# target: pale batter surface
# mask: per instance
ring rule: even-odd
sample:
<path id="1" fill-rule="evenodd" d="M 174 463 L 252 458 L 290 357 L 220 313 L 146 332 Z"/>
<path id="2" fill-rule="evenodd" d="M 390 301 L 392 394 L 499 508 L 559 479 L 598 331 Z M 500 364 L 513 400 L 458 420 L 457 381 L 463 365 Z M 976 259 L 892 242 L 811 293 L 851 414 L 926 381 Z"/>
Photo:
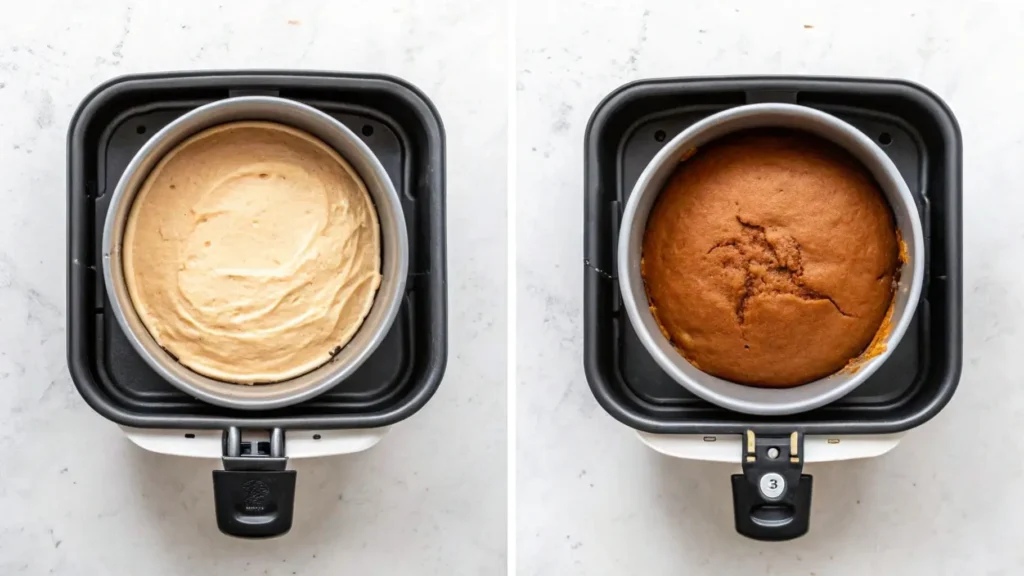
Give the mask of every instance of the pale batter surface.
<path id="1" fill-rule="evenodd" d="M 312 136 L 286 126 L 265 122 L 238 122 L 215 127 L 195 135 L 169 152 L 147 178 L 130 212 L 123 242 L 123 261 L 131 302 L 154 339 L 185 366 L 208 377 L 241 384 L 276 382 L 292 378 L 319 367 L 354 336 L 370 309 L 381 280 L 379 224 L 370 196 L 358 175 L 334 150 Z"/>

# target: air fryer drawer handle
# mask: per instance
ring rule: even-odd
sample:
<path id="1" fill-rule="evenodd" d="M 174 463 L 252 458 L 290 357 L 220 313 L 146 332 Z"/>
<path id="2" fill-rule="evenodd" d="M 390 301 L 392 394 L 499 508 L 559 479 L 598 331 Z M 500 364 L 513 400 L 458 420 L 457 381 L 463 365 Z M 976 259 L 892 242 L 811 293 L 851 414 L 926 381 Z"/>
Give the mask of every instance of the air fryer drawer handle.
<path id="1" fill-rule="evenodd" d="M 270 441 L 242 442 L 241 431 L 236 427 L 232 427 L 224 432 L 223 470 L 213 471 L 215 509 L 219 530 L 228 535 L 245 538 L 265 538 L 283 535 L 292 528 L 296 482 L 296 470 L 286 470 L 285 443 L 284 431 L 278 428 L 271 430 Z"/>
<path id="2" fill-rule="evenodd" d="M 735 525 L 737 532 L 752 539 L 766 541 L 781 541 L 794 539 L 808 532 L 813 479 L 810 475 L 802 474 L 803 452 L 803 436 L 797 431 L 786 437 L 760 437 L 748 429 L 744 435 L 742 459 L 743 474 L 733 475 L 732 482 Z"/>
<path id="3" fill-rule="evenodd" d="M 245 538 L 264 538 L 282 535 L 288 532 L 292 527 L 296 481 L 296 470 L 266 471 L 215 470 L 213 474 L 215 507 L 218 526 L 224 534 Z"/>

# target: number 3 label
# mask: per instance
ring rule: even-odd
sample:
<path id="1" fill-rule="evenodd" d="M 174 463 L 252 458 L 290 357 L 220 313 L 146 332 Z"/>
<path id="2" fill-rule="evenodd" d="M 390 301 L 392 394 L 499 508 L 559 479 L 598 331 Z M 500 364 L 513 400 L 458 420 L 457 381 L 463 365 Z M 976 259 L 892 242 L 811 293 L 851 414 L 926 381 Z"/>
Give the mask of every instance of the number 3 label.
<path id="1" fill-rule="evenodd" d="M 779 498 L 784 494 L 786 487 L 785 479 L 780 474 L 772 472 L 764 475 L 760 478 L 759 487 L 762 494 L 765 498 L 774 500 Z"/>

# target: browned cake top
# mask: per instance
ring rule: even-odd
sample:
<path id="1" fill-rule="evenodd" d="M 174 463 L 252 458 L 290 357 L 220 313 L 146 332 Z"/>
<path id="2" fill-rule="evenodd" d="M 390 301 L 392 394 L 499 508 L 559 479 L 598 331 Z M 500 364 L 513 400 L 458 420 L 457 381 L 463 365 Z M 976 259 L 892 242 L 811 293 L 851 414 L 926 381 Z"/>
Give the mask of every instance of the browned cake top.
<path id="1" fill-rule="evenodd" d="M 689 361 L 703 371 L 731 381 L 758 386 L 783 387 L 803 384 L 836 372 L 864 350 L 880 326 L 890 304 L 899 263 L 898 240 L 891 210 L 871 176 L 846 151 L 813 136 L 788 132 L 747 132 L 716 141 L 679 165 L 651 212 L 645 233 L 642 268 L 652 312 L 668 338 Z"/>

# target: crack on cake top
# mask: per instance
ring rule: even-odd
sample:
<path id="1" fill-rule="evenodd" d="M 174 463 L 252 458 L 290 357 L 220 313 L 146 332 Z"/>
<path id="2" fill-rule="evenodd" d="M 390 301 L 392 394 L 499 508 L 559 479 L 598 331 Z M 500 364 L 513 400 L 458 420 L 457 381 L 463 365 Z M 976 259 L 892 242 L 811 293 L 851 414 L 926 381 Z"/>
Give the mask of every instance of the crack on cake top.
<path id="1" fill-rule="evenodd" d="M 833 298 L 806 286 L 803 277 L 804 270 L 802 246 L 792 235 L 776 235 L 770 240 L 768 231 L 764 226 L 748 221 L 737 215 L 736 219 L 742 228 L 739 236 L 718 242 L 707 251 L 709 255 L 722 249 L 731 252 L 722 258 L 723 266 L 741 269 L 744 273 L 744 286 L 736 304 L 735 314 L 739 325 L 744 326 L 750 300 L 756 296 L 786 294 L 810 301 L 827 301 L 844 317 L 856 317 L 844 311 Z"/>

